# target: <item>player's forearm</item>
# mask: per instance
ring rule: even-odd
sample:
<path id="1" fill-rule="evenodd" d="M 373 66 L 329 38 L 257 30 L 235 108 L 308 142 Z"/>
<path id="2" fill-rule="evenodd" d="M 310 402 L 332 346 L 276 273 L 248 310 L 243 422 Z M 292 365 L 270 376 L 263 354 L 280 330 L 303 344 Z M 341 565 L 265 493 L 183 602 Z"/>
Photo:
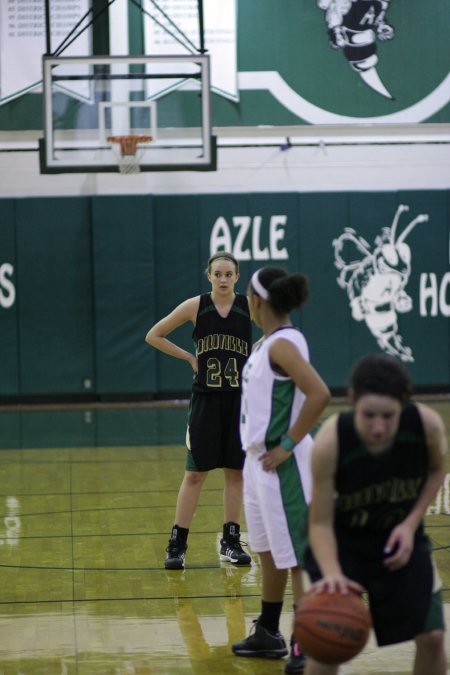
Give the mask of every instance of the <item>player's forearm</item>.
<path id="1" fill-rule="evenodd" d="M 187 351 L 176 345 L 165 337 L 156 336 L 152 336 L 151 338 L 146 337 L 146 342 L 151 346 L 166 354 L 185 361 L 191 362 L 194 357 L 191 353 Z"/>
<path id="2" fill-rule="evenodd" d="M 317 524 L 311 524 L 309 534 L 310 544 L 315 557 L 323 576 L 338 574 L 342 572 L 338 558 L 336 540 L 334 533 L 331 527 Z"/>
<path id="3" fill-rule="evenodd" d="M 426 481 L 423 487 L 418 500 L 405 520 L 415 531 L 422 520 L 429 506 L 433 501 L 438 493 L 442 485 L 446 475 L 446 469 L 444 465 L 438 469 L 429 473 Z"/>
<path id="4" fill-rule="evenodd" d="M 295 422 L 288 431 L 289 436 L 298 443 L 311 431 L 328 403 L 330 398 L 329 391 L 325 388 L 317 391 L 307 397 L 303 405 L 299 416 Z"/>

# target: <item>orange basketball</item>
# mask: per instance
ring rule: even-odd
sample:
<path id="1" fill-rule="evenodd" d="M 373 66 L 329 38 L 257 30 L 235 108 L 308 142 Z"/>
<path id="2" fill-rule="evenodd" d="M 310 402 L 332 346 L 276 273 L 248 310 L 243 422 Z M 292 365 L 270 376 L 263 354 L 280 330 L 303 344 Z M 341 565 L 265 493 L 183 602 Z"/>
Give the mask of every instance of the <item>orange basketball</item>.
<path id="1" fill-rule="evenodd" d="M 338 664 L 346 662 L 356 656 L 364 647 L 368 639 L 372 623 L 370 613 L 359 594 L 354 592 L 343 594 L 339 592 L 331 593 L 326 592 L 318 594 L 311 591 L 302 598 L 295 613 L 294 628 L 294 635 L 305 654 L 324 664 Z"/>

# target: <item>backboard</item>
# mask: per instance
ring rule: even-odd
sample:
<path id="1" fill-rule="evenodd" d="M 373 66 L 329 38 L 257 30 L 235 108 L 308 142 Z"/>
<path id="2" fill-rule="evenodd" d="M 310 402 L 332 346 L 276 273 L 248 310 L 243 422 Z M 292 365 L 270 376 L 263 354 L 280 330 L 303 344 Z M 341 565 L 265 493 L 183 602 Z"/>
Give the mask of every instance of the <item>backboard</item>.
<path id="1" fill-rule="evenodd" d="M 127 136 L 151 139 L 137 144 L 139 171 L 216 170 L 216 150 L 215 139 L 211 133 L 209 56 L 204 54 L 186 54 L 188 55 L 138 56 L 43 57 L 44 111 L 44 135 L 40 142 L 41 173 L 86 172 L 119 172 L 120 145 L 110 139 Z"/>

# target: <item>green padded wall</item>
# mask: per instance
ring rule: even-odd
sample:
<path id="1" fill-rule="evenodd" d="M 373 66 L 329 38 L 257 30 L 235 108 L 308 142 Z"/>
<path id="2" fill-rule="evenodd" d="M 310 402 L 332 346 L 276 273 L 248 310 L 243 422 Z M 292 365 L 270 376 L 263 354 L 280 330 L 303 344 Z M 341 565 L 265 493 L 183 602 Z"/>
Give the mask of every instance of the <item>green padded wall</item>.
<path id="1" fill-rule="evenodd" d="M 17 266 L 15 232 L 15 201 L 11 199 L 0 200 L 0 315 L 1 337 L 0 360 L 0 392 L 5 391 L 15 395 L 20 393 L 18 337 L 17 294 Z"/>
<path id="2" fill-rule="evenodd" d="M 154 272 L 155 258 L 153 224 L 152 197 L 139 195 L 132 197 L 92 197 L 92 238 L 95 316 L 96 390 L 101 394 L 115 392 L 140 393 L 155 390 L 155 353 L 148 348 L 144 340 L 149 326 L 155 320 L 153 311 L 155 288 L 158 282 Z"/>
<path id="3" fill-rule="evenodd" d="M 265 264 L 281 265 L 291 272 L 300 270 L 310 278 L 310 298 L 303 310 L 292 315 L 309 340 L 313 363 L 330 386 L 339 390 L 346 386 L 348 372 L 355 359 L 368 352 L 392 349 L 403 358 L 418 388 L 450 389 L 450 190 L 397 192 L 228 194 L 161 196 L 143 195 L 0 200 L 0 333 L 2 337 L 0 397 L 79 396 L 85 394 L 96 397 L 133 396 L 163 397 L 189 394 L 192 376 L 189 365 L 152 349 L 144 341 L 149 328 L 185 299 L 210 289 L 204 271 L 210 253 L 227 247 L 240 260 L 240 278 L 236 289 L 244 293 L 252 272 Z M 174 330 L 172 338 L 183 347 L 192 351 L 192 324 Z M 408 209 L 397 214 L 400 204 Z M 254 340 L 261 335 L 254 327 Z"/>
<path id="4" fill-rule="evenodd" d="M 95 390 L 92 334 L 94 317 L 92 286 L 92 267 L 90 233 L 90 200 L 86 198 L 29 198 L 16 201 L 16 233 L 17 247 L 18 319 L 21 395 L 49 394 L 79 394 Z"/>

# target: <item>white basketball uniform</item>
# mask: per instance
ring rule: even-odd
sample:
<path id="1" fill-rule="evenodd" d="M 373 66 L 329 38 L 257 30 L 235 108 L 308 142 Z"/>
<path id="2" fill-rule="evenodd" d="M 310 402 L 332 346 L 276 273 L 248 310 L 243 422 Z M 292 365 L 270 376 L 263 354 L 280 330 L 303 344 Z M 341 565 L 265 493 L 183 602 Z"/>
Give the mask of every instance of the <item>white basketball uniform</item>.
<path id="1" fill-rule="evenodd" d="M 271 551 L 276 567 L 282 569 L 303 566 L 303 559 L 307 541 L 307 505 L 310 501 L 312 484 L 310 464 L 312 439 L 309 434 L 296 446 L 290 457 L 273 471 L 265 472 L 258 458 L 278 444 L 300 412 L 305 396 L 290 378 L 274 372 L 270 364 L 269 349 L 273 342 L 281 338 L 294 344 L 304 359 L 309 361 L 309 350 L 303 334 L 296 327 L 288 326 L 279 329 L 264 339 L 251 354 L 243 369 L 240 430 L 242 444 L 246 454 L 244 469 L 244 505 L 250 545 L 254 552 Z"/>

